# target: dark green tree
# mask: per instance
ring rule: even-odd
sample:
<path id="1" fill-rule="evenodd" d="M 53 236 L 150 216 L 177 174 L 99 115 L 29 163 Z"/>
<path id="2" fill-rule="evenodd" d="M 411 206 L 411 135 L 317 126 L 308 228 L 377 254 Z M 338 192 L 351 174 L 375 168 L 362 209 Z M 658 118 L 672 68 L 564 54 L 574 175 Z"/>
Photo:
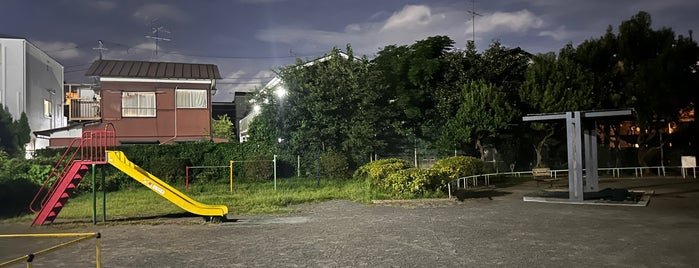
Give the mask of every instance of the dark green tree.
<path id="1" fill-rule="evenodd" d="M 593 98 L 593 85 L 587 82 L 593 77 L 586 69 L 575 61 L 576 52 L 572 45 L 568 44 L 557 55 L 553 53 L 540 54 L 533 57 L 533 62 L 526 73 L 526 79 L 519 91 L 520 99 L 528 105 L 531 113 L 548 113 L 587 110 L 598 107 Z M 536 131 L 542 132 L 543 138 L 534 145 L 536 156 L 536 167 L 542 167 L 542 151 L 547 141 L 555 132 L 556 124 L 549 124 L 535 123 L 530 126 Z"/>
<path id="2" fill-rule="evenodd" d="M 31 135 L 27 117 L 25 113 L 22 113 L 19 121 L 13 120 L 12 116 L 5 106 L 0 105 L 0 150 L 3 150 L 13 157 L 22 155 L 24 152 L 24 145 L 30 141 Z"/>
<path id="3" fill-rule="evenodd" d="M 219 115 L 217 119 L 212 119 L 212 127 L 213 137 L 217 138 L 228 139 L 230 140 L 234 137 L 233 130 L 234 125 L 227 114 L 222 114 L 224 115 Z"/>
<path id="4" fill-rule="evenodd" d="M 472 81 L 463 85 L 461 93 L 461 104 L 455 117 L 449 119 L 440 139 L 440 143 L 445 144 L 446 147 L 454 143 L 461 145 L 470 144 L 474 144 L 480 153 L 481 158 L 483 161 L 485 156 L 484 152 L 483 139 L 487 137 L 491 137 L 509 128 L 509 126 L 518 115 L 518 111 L 513 108 L 506 99 L 505 95 L 495 86 L 484 81 L 481 80 L 477 81 Z"/>
<path id="5" fill-rule="evenodd" d="M 284 141 L 288 141 L 292 153 L 315 158 L 314 152 L 331 150 L 344 153 L 357 164 L 368 161 L 370 154 L 385 144 L 378 140 L 383 111 L 379 103 L 379 95 L 375 88 L 370 87 L 369 62 L 366 58 L 359 59 L 355 58 L 349 45 L 345 54 L 335 47 L 328 56 L 309 62 L 304 62 L 299 59 L 295 65 L 280 69 L 280 76 L 288 93 L 282 100 L 273 100 L 269 103 L 278 107 L 277 114 L 280 135 Z"/>
<path id="6" fill-rule="evenodd" d="M 437 111 L 437 93 L 440 88 L 445 88 L 444 82 L 444 74 L 450 69 L 445 58 L 453 48 L 453 42 L 448 36 L 434 36 L 417 42 L 409 46 L 397 46 L 393 45 L 383 48 L 372 61 L 372 71 L 377 72 L 382 79 L 378 85 L 387 90 L 381 93 L 388 97 L 390 103 L 389 107 L 394 117 L 391 121 L 392 128 L 400 135 L 406 137 L 416 137 L 428 140 L 434 140 L 433 130 L 442 123 Z"/>

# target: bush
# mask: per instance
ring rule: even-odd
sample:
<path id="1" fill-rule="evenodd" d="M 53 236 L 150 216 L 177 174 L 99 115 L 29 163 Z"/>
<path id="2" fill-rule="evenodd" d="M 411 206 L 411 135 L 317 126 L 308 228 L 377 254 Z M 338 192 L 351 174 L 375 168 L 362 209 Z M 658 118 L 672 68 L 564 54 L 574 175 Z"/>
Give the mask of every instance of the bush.
<path id="1" fill-rule="evenodd" d="M 441 184 L 441 182 L 446 175 L 442 171 L 434 169 L 428 169 L 411 168 L 400 170 L 389 175 L 384 182 L 384 188 L 391 191 L 395 195 L 417 195 L 424 194 L 437 189 Z"/>
<path id="2" fill-rule="evenodd" d="M 401 159 L 393 158 L 388 158 L 375 161 L 364 165 L 355 171 L 353 177 L 356 179 L 367 179 L 371 181 L 372 185 L 379 186 L 383 186 L 383 183 L 389 175 L 398 171 L 406 169 L 411 167 L 407 161 Z"/>
<path id="3" fill-rule="evenodd" d="M 168 183 L 172 183 L 176 182 L 178 178 L 182 181 L 184 181 L 186 169 L 186 166 L 189 165 L 189 161 L 185 159 L 178 158 L 168 155 L 164 155 L 166 156 L 156 158 L 151 161 L 148 170 L 149 172 L 157 177 L 161 180 Z"/>
<path id="4" fill-rule="evenodd" d="M 349 177 L 349 165 L 347 157 L 341 154 L 336 152 L 330 151 L 322 154 L 320 158 L 320 170 L 323 177 L 330 178 L 335 178 L 344 179 Z"/>
<path id="5" fill-rule="evenodd" d="M 443 183 L 445 183 L 452 180 L 464 177 L 488 173 L 492 172 L 492 168 L 482 161 L 480 159 L 468 156 L 454 156 L 441 159 L 434 164 L 433 169 L 440 170 L 447 176 L 448 180 Z"/>
<path id="6" fill-rule="evenodd" d="M 273 157 L 268 155 L 260 155 L 252 157 L 247 161 L 251 162 L 245 162 L 244 171 L 244 177 L 249 180 L 254 181 L 269 181 L 273 179 L 274 168 L 272 162 Z"/>
<path id="7" fill-rule="evenodd" d="M 39 186 L 27 180 L 21 179 L 0 181 L 0 204 L 4 204 L 0 206 L 0 218 L 13 217 L 29 213 L 29 205 L 32 200 L 39 189 Z"/>

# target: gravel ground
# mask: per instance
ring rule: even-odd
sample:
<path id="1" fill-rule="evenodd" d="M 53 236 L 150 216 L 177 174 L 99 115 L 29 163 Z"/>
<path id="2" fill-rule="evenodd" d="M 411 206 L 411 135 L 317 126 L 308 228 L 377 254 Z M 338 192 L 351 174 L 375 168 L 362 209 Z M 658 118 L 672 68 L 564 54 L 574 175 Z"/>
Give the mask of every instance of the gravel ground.
<path id="1" fill-rule="evenodd" d="M 31 233 L 102 232 L 102 263 L 104 267 L 481 267 L 485 266 L 514 267 L 697 267 L 699 256 L 699 179 L 643 178 L 639 179 L 602 179 L 600 187 L 625 187 L 635 190 L 651 190 L 655 192 L 647 207 L 603 206 L 522 202 L 522 195 L 548 187 L 530 182 L 514 187 L 494 190 L 493 195 L 459 200 L 426 200 L 365 205 L 347 201 L 333 201 L 298 206 L 299 212 L 289 215 L 238 217 L 237 221 L 217 224 L 205 223 L 200 217 L 174 217 L 113 222 L 98 225 L 58 222 L 50 226 L 28 227 L 30 223 L 0 224 L 0 233 Z M 94 267 L 94 244 L 91 240 L 36 259 L 33 267 Z M 55 244 L 66 239 L 0 239 L 0 262 Z"/>

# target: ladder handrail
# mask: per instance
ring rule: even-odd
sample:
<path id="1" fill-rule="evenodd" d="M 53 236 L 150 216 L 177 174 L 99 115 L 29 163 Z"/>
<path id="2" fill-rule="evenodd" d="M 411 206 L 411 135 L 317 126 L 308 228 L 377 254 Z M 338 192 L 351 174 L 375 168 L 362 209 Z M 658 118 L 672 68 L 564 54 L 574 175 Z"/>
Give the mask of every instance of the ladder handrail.
<path id="1" fill-rule="evenodd" d="M 34 210 L 34 205 L 37 200 L 41 194 L 43 190 L 46 189 L 48 184 L 54 176 L 58 178 L 62 177 L 68 167 L 68 165 L 61 167 L 64 163 L 67 155 L 76 143 L 76 142 L 80 142 L 79 147 L 70 155 L 70 159 L 66 162 L 72 162 L 78 150 L 82 145 L 81 138 L 74 138 L 71 142 L 59 160 L 53 168 L 48 177 L 44 182 L 30 203 L 29 207 L 32 212 L 36 214 L 39 211 Z M 54 181 L 46 191 L 46 193 L 40 203 L 40 208 L 42 208 L 50 195 L 55 191 L 58 179 Z"/>
<path id="2" fill-rule="evenodd" d="M 46 192 L 39 205 L 39 210 L 45 206 L 50 196 L 54 194 L 59 184 L 60 179 L 64 177 L 68 173 L 73 162 L 79 160 L 100 164 L 106 163 L 106 151 L 112 147 L 116 146 L 115 128 L 112 124 L 108 124 L 104 130 L 88 131 L 84 131 L 81 137 L 73 139 L 60 158 L 32 200 L 29 206 L 30 211 L 36 214 L 39 212 L 33 208 L 42 192 Z M 56 178 L 50 187 L 46 187 L 54 176 Z M 77 152 L 80 151 L 80 159 L 76 159 Z M 73 150 L 72 154 L 68 155 L 71 150 Z"/>

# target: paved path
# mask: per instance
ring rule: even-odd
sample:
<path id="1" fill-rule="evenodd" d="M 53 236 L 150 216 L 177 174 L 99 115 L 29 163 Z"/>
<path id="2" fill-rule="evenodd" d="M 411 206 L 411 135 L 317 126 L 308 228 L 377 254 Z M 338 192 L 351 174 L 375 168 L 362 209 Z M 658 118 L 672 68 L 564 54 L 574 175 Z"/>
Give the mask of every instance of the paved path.
<path id="1" fill-rule="evenodd" d="M 522 201 L 522 194 L 549 186 L 537 188 L 534 182 L 506 189 L 497 189 L 502 195 L 456 201 L 407 202 L 395 204 L 365 205 L 347 201 L 335 201 L 299 206 L 300 212 L 291 215 L 240 217 L 239 221 L 220 224 L 205 224 L 198 218 L 176 218 L 114 223 L 106 225 L 56 224 L 52 226 L 28 228 L 24 225 L 0 225 L 0 233 L 21 232 L 76 232 L 101 231 L 103 250 L 102 259 L 104 267 L 488 267 L 695 267 L 699 262 L 699 180 L 643 178 L 637 179 L 601 180 L 601 187 L 629 187 L 633 189 L 656 191 L 648 207 L 627 207 L 532 203 Z M 90 242 L 35 260 L 35 267 L 88 267 L 94 264 L 94 243 Z M 29 242 L 0 240 L 0 260 L 6 260 L 54 241 Z"/>

